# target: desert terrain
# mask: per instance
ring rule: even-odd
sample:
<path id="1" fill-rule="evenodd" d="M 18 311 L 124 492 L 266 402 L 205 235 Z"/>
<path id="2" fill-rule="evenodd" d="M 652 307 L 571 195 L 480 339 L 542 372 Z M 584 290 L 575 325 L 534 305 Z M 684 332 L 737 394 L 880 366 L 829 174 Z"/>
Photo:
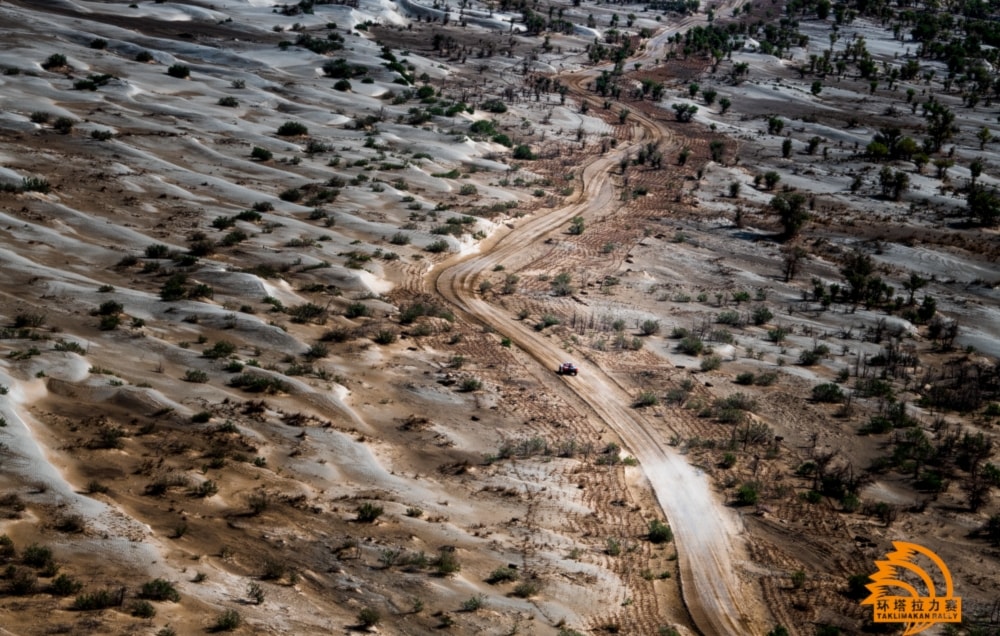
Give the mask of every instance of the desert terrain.
<path id="1" fill-rule="evenodd" d="M 1000 403 L 1000 311 L 997 78 L 993 5 L 755 2 L 614 4 L 583 2 L 200 1 L 0 1 L 0 508 L 0 634 L 462 634 L 811 635 L 903 633 L 903 625 L 874 625 L 865 585 L 896 540 L 923 544 L 949 564 L 964 620 L 924 634 L 1000 634 L 1000 471 L 995 449 Z M 567 360 L 579 373 L 555 372 Z"/>

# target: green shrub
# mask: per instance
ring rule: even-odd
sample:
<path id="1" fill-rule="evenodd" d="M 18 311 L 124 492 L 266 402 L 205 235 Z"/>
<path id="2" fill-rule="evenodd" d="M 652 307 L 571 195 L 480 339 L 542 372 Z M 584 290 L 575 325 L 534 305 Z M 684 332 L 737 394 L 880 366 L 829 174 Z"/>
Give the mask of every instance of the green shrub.
<path id="1" fill-rule="evenodd" d="M 515 160 L 533 160 L 537 158 L 529 146 L 521 144 L 515 147 L 512 155 Z"/>
<path id="2" fill-rule="evenodd" d="M 290 386 L 282 380 L 261 374 L 253 373 L 242 373 L 230 379 L 229 386 L 242 389 L 249 392 L 256 392 L 272 394 L 281 393 L 286 393 L 290 390 Z"/>
<path id="3" fill-rule="evenodd" d="M 213 632 L 225 632 L 232 631 L 240 627 L 243 621 L 241 615 L 235 610 L 230 609 L 225 611 L 217 617 L 211 628 Z"/>
<path id="4" fill-rule="evenodd" d="M 761 326 L 773 319 L 773 313 L 766 306 L 756 306 L 751 313 L 751 319 L 754 325 Z"/>
<path id="5" fill-rule="evenodd" d="M 66 117 L 59 117 L 54 121 L 53 128 L 58 132 L 65 134 L 69 134 L 76 123 L 73 119 Z"/>
<path id="6" fill-rule="evenodd" d="M 25 549 L 22 555 L 22 564 L 39 569 L 49 567 L 53 562 L 53 554 L 51 548 L 45 546 L 41 546 L 37 544 L 33 544 Z"/>
<path id="7" fill-rule="evenodd" d="M 719 369 L 722 364 L 722 360 L 720 356 L 716 355 L 710 355 L 703 358 L 700 364 L 701 371 L 711 371 Z"/>
<path id="8" fill-rule="evenodd" d="M 492 571 L 490 575 L 485 581 L 491 584 L 497 584 L 503 582 L 510 582 L 518 580 L 520 576 L 518 570 L 510 567 L 499 567 Z"/>
<path id="9" fill-rule="evenodd" d="M 204 371 L 196 369 L 187 369 L 184 376 L 184 381 L 194 383 L 207 383 L 209 378 L 208 374 Z"/>
<path id="10" fill-rule="evenodd" d="M 382 515 L 384 511 L 383 507 L 369 502 L 365 502 L 358 507 L 357 511 L 357 521 L 365 523 L 373 523 Z"/>
<path id="11" fill-rule="evenodd" d="M 236 350 L 236 345 L 229 341 L 223 340 L 219 340 L 211 347 L 203 352 L 202 356 L 209 359 L 216 359 L 225 358 L 233 354 Z"/>
<path id="12" fill-rule="evenodd" d="M 153 618 L 156 614 L 156 609 L 152 604 L 144 600 L 140 600 L 132 603 L 130 607 L 130 612 L 132 616 L 140 618 Z"/>
<path id="13" fill-rule="evenodd" d="M 738 490 L 736 496 L 736 503 L 741 506 L 756 505 L 760 498 L 759 488 L 754 484 L 750 483 L 744 483 Z"/>
<path id="14" fill-rule="evenodd" d="M 217 103 L 219 106 L 228 107 L 237 107 L 240 105 L 236 97 L 230 96 L 224 96 L 219 99 Z"/>
<path id="15" fill-rule="evenodd" d="M 121 587 L 113 590 L 107 589 L 91 593 L 86 593 L 78 595 L 71 606 L 73 610 L 84 611 L 100 610 L 114 607 L 119 607 L 123 604 L 125 593 L 125 588 Z"/>
<path id="16" fill-rule="evenodd" d="M 826 383 L 815 386 L 812 390 L 812 399 L 817 402 L 828 403 L 840 403 L 844 401 L 846 396 L 840 386 L 834 383 Z"/>
<path id="17" fill-rule="evenodd" d="M 672 541 L 673 535 L 671 528 L 660 520 L 654 519 L 649 522 L 649 529 L 647 537 L 648 537 L 649 541 L 655 544 L 659 544 Z"/>
<path id="18" fill-rule="evenodd" d="M 465 392 L 472 392 L 480 390 L 482 387 L 482 382 L 478 378 L 471 376 L 466 376 L 461 382 L 459 386 L 460 391 Z"/>
<path id="19" fill-rule="evenodd" d="M 529 598 L 538 594 L 540 587 L 539 583 L 535 581 L 524 581 L 515 586 L 512 592 L 513 595 L 519 598 Z"/>
<path id="20" fill-rule="evenodd" d="M 432 253 L 442 253 L 450 250 L 448 242 L 442 239 L 440 239 L 431 243 L 425 247 L 425 250 Z"/>
<path id="21" fill-rule="evenodd" d="M 461 565 L 455 552 L 454 549 L 442 549 L 433 564 L 436 571 L 439 575 L 446 576 L 459 572 L 461 569 Z"/>
<path id="22" fill-rule="evenodd" d="M 277 133 L 280 136 L 303 136 L 308 134 L 308 129 L 303 123 L 291 121 L 287 121 L 278 128 Z"/>
<path id="23" fill-rule="evenodd" d="M 642 391 L 632 404 L 636 408 L 640 408 L 650 406 L 654 406 L 659 403 L 659 399 L 654 391 Z"/>
<path id="24" fill-rule="evenodd" d="M 160 601 L 170 601 L 177 602 L 180 600 L 180 596 L 174 585 L 165 579 L 157 578 L 143 584 L 138 594 L 139 598 Z"/>
<path id="25" fill-rule="evenodd" d="M 699 337 L 692 335 L 684 335 L 677 346 L 677 350 L 688 355 L 695 356 L 700 355 L 704 348 L 703 342 Z"/>
<path id="26" fill-rule="evenodd" d="M 359 611 L 357 618 L 360 625 L 367 629 L 376 626 L 381 620 L 381 616 L 377 609 L 370 607 L 366 607 Z"/>
<path id="27" fill-rule="evenodd" d="M 148 63 L 154 61 L 153 55 L 148 51 L 143 50 L 136 54 L 135 59 L 137 62 L 144 63 Z"/>
<path id="28" fill-rule="evenodd" d="M 183 79 L 190 77 L 190 69 L 185 65 L 177 63 L 170 66 L 167 70 L 167 74 L 173 77 Z"/>
<path id="29" fill-rule="evenodd" d="M 480 107 L 481 109 L 492 113 L 499 114 L 505 113 L 507 111 L 507 107 L 505 103 L 498 99 L 492 99 L 483 102 Z"/>
<path id="30" fill-rule="evenodd" d="M 382 345 L 389 345 L 397 341 L 398 335 L 394 330 L 388 329 L 381 329 L 376 332 L 372 338 L 375 343 Z"/>
<path id="31" fill-rule="evenodd" d="M 83 587 L 82 583 L 65 574 L 61 574 L 53 579 L 48 589 L 49 593 L 58 596 L 70 596 L 78 593 Z"/>
<path id="32" fill-rule="evenodd" d="M 62 54 L 52 54 L 41 64 L 42 68 L 46 70 L 54 68 L 59 68 L 67 66 L 68 62 L 66 56 Z"/>
<path id="33" fill-rule="evenodd" d="M 12 595 L 19 596 L 23 596 L 34 593 L 36 589 L 38 577 L 36 573 L 28 569 L 8 566 L 4 575 L 7 580 L 7 592 Z"/>

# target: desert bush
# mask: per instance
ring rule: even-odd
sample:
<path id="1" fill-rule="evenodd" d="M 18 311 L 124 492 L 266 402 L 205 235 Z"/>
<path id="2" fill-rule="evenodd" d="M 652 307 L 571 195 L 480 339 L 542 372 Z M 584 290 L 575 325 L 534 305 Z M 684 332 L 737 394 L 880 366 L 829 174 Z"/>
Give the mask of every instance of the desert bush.
<path id="1" fill-rule="evenodd" d="M 148 63 L 154 61 L 153 55 L 148 51 L 143 50 L 136 54 L 135 59 L 137 62 L 144 63 Z"/>
<path id="2" fill-rule="evenodd" d="M 381 620 L 381 616 L 377 609 L 370 607 L 366 607 L 358 612 L 357 618 L 360 625 L 366 629 L 376 626 Z"/>
<path id="3" fill-rule="evenodd" d="M 139 598 L 148 599 L 152 601 L 172 601 L 175 603 L 181 600 L 181 595 L 170 581 L 163 579 L 153 579 L 142 584 L 138 594 Z"/>
<path id="4" fill-rule="evenodd" d="M 13 324 L 15 329 L 30 329 L 39 328 L 44 325 L 47 315 L 39 312 L 40 313 L 19 313 L 15 315 Z"/>
<path id="5" fill-rule="evenodd" d="M 737 375 L 735 379 L 735 384 L 746 385 L 753 385 L 755 378 L 755 374 L 752 372 L 744 372 Z"/>
<path id="6" fill-rule="evenodd" d="M 57 519 L 55 526 L 58 530 L 68 533 L 82 533 L 86 528 L 85 522 L 82 516 L 77 514 L 66 514 Z"/>
<path id="7" fill-rule="evenodd" d="M 156 614 L 156 609 L 152 604 L 144 600 L 132 602 L 130 609 L 130 614 L 135 617 L 142 618 L 153 618 Z"/>
<path id="8" fill-rule="evenodd" d="M 63 134 L 69 134 L 76 123 L 73 119 L 66 117 L 60 117 L 55 120 L 53 126 L 54 130 Z"/>
<path id="9" fill-rule="evenodd" d="M 217 103 L 219 106 L 228 107 L 238 107 L 239 105 L 238 99 L 232 96 L 224 96 L 219 99 Z"/>
<path id="10" fill-rule="evenodd" d="M 243 621 L 241 615 L 235 610 L 230 609 L 225 611 L 217 617 L 211 628 L 212 632 L 225 632 L 232 631 L 240 627 Z"/>
<path id="11" fill-rule="evenodd" d="M 751 483 L 745 483 L 737 490 L 736 497 L 736 504 L 742 506 L 754 505 L 758 503 L 760 496 L 758 485 Z"/>
<path id="12" fill-rule="evenodd" d="M 258 605 L 263 604 L 265 597 L 265 593 L 262 587 L 259 583 L 252 581 L 247 585 L 247 596 L 253 604 Z"/>
<path id="13" fill-rule="evenodd" d="M 15 558 L 16 556 L 16 549 L 12 539 L 8 535 L 4 534 L 0 536 L 0 562 L 5 562 Z"/>
<path id="14" fill-rule="evenodd" d="M 48 70 L 54 68 L 60 68 L 69 65 L 65 55 L 56 53 L 49 56 L 41 65 L 43 69 Z"/>
<path id="15" fill-rule="evenodd" d="M 297 188 L 290 188 L 283 191 L 279 194 L 279 198 L 284 201 L 289 202 L 296 202 L 302 199 L 303 195 L 301 190 Z"/>
<path id="16" fill-rule="evenodd" d="M 290 386 L 285 382 L 277 378 L 255 373 L 242 373 L 230 379 L 229 386 L 242 389 L 249 392 L 258 392 L 270 394 L 282 393 L 286 393 L 290 390 Z"/>
<path id="17" fill-rule="evenodd" d="M 53 560 L 53 554 L 50 547 L 33 544 L 24 550 L 21 561 L 24 565 L 38 569 L 49 567 Z"/>
<path id="18" fill-rule="evenodd" d="M 699 355 L 703 351 L 704 347 L 703 341 L 699 337 L 692 335 L 684 335 L 681 339 L 677 346 L 677 350 L 688 355 L 695 356 Z"/>
<path id="19" fill-rule="evenodd" d="M 773 313 L 766 306 L 758 306 L 753 309 L 751 313 L 751 319 L 754 325 L 761 326 L 773 319 Z"/>
<path id="20" fill-rule="evenodd" d="M 843 402 L 846 396 L 840 386 L 834 383 L 826 383 L 815 386 L 812 390 L 812 399 L 817 402 L 830 403 L 838 403 Z"/>
<path id="21" fill-rule="evenodd" d="M 185 373 L 183 380 L 187 382 L 196 383 L 207 383 L 209 378 L 208 374 L 204 371 L 196 369 L 188 369 Z"/>
<path id="22" fill-rule="evenodd" d="M 829 354 L 829 348 L 825 345 L 816 345 L 813 349 L 801 351 L 798 361 L 798 363 L 803 366 L 812 366 L 816 364 L 824 357 Z"/>
<path id="23" fill-rule="evenodd" d="M 434 253 L 442 253 L 450 250 L 448 243 L 444 239 L 439 239 L 427 245 L 424 249 L 429 252 Z"/>
<path id="24" fill-rule="evenodd" d="M 394 330 L 388 329 L 381 329 L 376 331 L 372 338 L 375 343 L 382 345 L 389 345 L 397 341 L 398 335 Z"/>
<path id="25" fill-rule="evenodd" d="M 224 340 L 219 340 L 212 347 L 202 352 L 202 357 L 210 359 L 216 359 L 225 358 L 236 352 L 236 345 L 230 341 Z"/>
<path id="26" fill-rule="evenodd" d="M 650 542 L 657 544 L 669 542 L 673 540 L 673 534 L 671 528 L 658 519 L 654 519 L 649 522 L 649 528 L 647 536 Z"/>
<path id="27" fill-rule="evenodd" d="M 654 391 L 642 391 L 632 404 L 636 408 L 640 408 L 650 406 L 654 406 L 659 403 L 659 399 Z"/>
<path id="28" fill-rule="evenodd" d="M 306 303 L 290 308 L 288 311 L 291 317 L 291 322 L 299 324 L 313 323 L 318 324 L 325 324 L 328 313 L 325 308 L 313 303 Z"/>
<path id="29" fill-rule="evenodd" d="M 121 587 L 116 589 L 107 589 L 94 592 L 81 594 L 76 597 L 71 607 L 75 610 L 84 611 L 100 610 L 115 607 L 119 607 L 123 604 L 125 593 L 125 588 Z"/>
<path id="30" fill-rule="evenodd" d="M 477 594 L 462 602 L 462 611 L 469 612 L 474 612 L 484 607 L 486 598 L 483 594 Z"/>
<path id="31" fill-rule="evenodd" d="M 454 549 L 442 549 L 439 553 L 438 557 L 434 560 L 433 565 L 437 573 L 442 576 L 449 576 L 461 570 L 461 565 Z"/>
<path id="32" fill-rule="evenodd" d="M 168 246 L 160 244 L 146 246 L 144 253 L 146 258 L 153 259 L 163 259 L 169 257 L 169 250 Z"/>
<path id="33" fill-rule="evenodd" d="M 518 570 L 510 567 L 499 567 L 494 569 L 485 581 L 491 584 L 496 584 L 504 582 L 510 582 L 518 580 L 520 576 Z"/>
<path id="34" fill-rule="evenodd" d="M 277 133 L 280 136 L 303 136 L 308 134 L 308 129 L 303 123 L 292 121 L 287 121 L 278 128 Z"/>
<path id="35" fill-rule="evenodd" d="M 460 382 L 459 389 L 463 392 L 472 392 L 480 390 L 483 386 L 481 380 L 473 376 L 467 376 Z"/>
<path id="36" fill-rule="evenodd" d="M 273 153 L 269 150 L 265 148 L 258 146 L 254 146 L 251 152 L 251 158 L 260 161 L 270 161 L 273 157 Z"/>
<path id="37" fill-rule="evenodd" d="M 265 491 L 256 491 L 246 496 L 246 502 L 250 510 L 250 515 L 255 516 L 261 514 L 270 506 L 270 497 Z"/>
<path id="38" fill-rule="evenodd" d="M 365 502 L 358 507 L 357 511 L 357 521 L 365 523 L 373 523 L 382 515 L 384 511 L 383 507 L 369 502 Z"/>
<path id="39" fill-rule="evenodd" d="M 199 498 L 204 498 L 213 496 L 219 491 L 218 486 L 216 482 L 212 480 L 206 480 L 194 488 L 192 492 L 192 495 Z"/>
<path id="40" fill-rule="evenodd" d="M 734 310 L 726 310 L 718 314 L 716 318 L 717 323 L 733 326 L 739 326 L 741 322 L 740 313 Z"/>
<path id="41" fill-rule="evenodd" d="M 7 593 L 16 596 L 24 596 L 34 593 L 36 589 L 38 577 L 36 573 L 28 569 L 9 566 L 4 575 L 7 580 L 7 585 L 6 589 Z"/>
<path id="42" fill-rule="evenodd" d="M 529 598 L 538 594 L 541 586 L 537 581 L 532 580 L 530 581 L 524 581 L 516 585 L 512 592 L 513 595 L 519 598 Z"/>
<path id="43" fill-rule="evenodd" d="M 523 144 L 516 146 L 513 150 L 512 157 L 516 160 L 533 160 L 537 158 L 529 146 Z"/>
<path id="44" fill-rule="evenodd" d="M 283 578 L 289 570 L 285 561 L 281 559 L 268 557 L 264 561 L 261 569 L 260 578 L 264 580 L 279 580 Z"/>
<path id="45" fill-rule="evenodd" d="M 716 355 L 709 355 L 702 359 L 700 366 L 701 371 L 711 371 L 719 369 L 722 364 L 722 360 L 720 356 Z"/>
<path id="46" fill-rule="evenodd" d="M 771 386 L 777 381 L 778 375 L 776 372 L 762 372 L 755 377 L 754 384 L 758 386 Z"/>
<path id="47" fill-rule="evenodd" d="M 640 328 L 640 332 L 645 336 L 650 336 L 655 334 L 659 332 L 660 328 L 660 323 L 656 320 L 646 320 L 641 323 Z"/>
<path id="48" fill-rule="evenodd" d="M 83 586 L 79 581 L 65 574 L 61 574 L 53 579 L 47 591 L 56 596 L 70 596 L 79 593 Z"/>
<path id="49" fill-rule="evenodd" d="M 167 74 L 174 78 L 187 79 L 190 75 L 190 68 L 182 64 L 176 63 L 167 68 Z"/>

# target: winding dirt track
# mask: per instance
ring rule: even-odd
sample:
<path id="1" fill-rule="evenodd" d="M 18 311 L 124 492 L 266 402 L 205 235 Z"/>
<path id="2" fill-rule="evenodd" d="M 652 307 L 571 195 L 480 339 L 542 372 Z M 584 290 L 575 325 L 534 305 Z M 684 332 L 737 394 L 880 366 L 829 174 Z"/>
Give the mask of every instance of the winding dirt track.
<path id="1" fill-rule="evenodd" d="M 565 354 L 559 344 L 485 301 L 476 291 L 481 274 L 501 264 L 506 272 L 517 272 L 539 257 L 547 235 L 563 231 L 570 218 L 579 215 L 587 219 L 607 214 L 619 205 L 609 173 L 622 157 L 649 141 L 670 143 L 672 139 L 668 131 L 637 112 L 632 120 L 641 132 L 636 144 L 593 159 L 583 170 L 583 191 L 570 205 L 523 220 L 513 229 L 505 229 L 482 244 L 480 254 L 445 261 L 430 273 L 429 285 L 469 320 L 488 326 L 510 339 L 539 363 L 532 373 L 547 389 L 561 394 L 584 413 L 590 413 L 619 436 L 624 444 L 636 457 L 674 531 L 680 564 L 682 593 L 693 620 L 702 634 L 739 636 L 762 632 L 761 599 L 758 592 L 741 583 L 736 565 L 746 557 L 738 518 L 717 500 L 706 477 L 663 441 L 646 430 L 641 415 L 630 406 L 632 398 L 614 379 L 594 365 L 582 361 L 580 376 L 569 379 L 558 378 L 553 372 Z M 579 99 L 594 99 L 582 90 L 592 73 L 565 76 Z"/>
<path id="2" fill-rule="evenodd" d="M 552 233 L 561 232 L 570 218 L 580 215 L 587 219 L 608 214 L 619 205 L 609 171 L 643 143 L 652 142 L 669 146 L 676 145 L 669 130 L 637 112 L 629 119 L 641 132 L 635 144 L 595 158 L 583 168 L 583 191 L 568 205 L 520 222 L 515 228 L 496 233 L 481 245 L 481 253 L 443 262 L 429 274 L 429 285 L 469 320 L 488 326 L 505 336 L 539 363 L 532 373 L 546 388 L 562 395 L 583 412 L 591 413 L 604 425 L 615 432 L 636 457 L 674 531 L 681 574 L 682 595 L 695 624 L 703 634 L 741 636 L 764 631 L 763 601 L 758 590 L 742 583 L 736 565 L 746 557 L 739 519 L 717 500 L 706 477 L 658 437 L 648 432 L 640 414 L 630 407 L 631 397 L 614 379 L 594 365 L 581 361 L 581 375 L 564 380 L 553 375 L 564 354 L 560 345 L 485 301 L 476 291 L 481 274 L 502 264 L 507 272 L 518 272 L 546 250 L 545 239 Z M 705 21 L 702 15 L 688 17 L 653 37 L 637 60 L 653 62 L 672 35 Z M 587 92 L 586 85 L 601 69 L 597 67 L 586 72 L 561 75 L 578 100 L 595 101 L 595 96 Z M 717 7 L 718 11 L 737 11 L 746 0 L 730 0 Z"/>

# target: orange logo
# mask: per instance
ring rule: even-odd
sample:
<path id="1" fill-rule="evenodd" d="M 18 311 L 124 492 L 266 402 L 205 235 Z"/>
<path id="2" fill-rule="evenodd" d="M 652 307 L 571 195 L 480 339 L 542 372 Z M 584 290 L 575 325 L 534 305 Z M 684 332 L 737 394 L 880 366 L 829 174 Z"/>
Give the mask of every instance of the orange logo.
<path id="1" fill-rule="evenodd" d="M 938 555 L 923 546 L 906 542 L 893 542 L 894 552 L 888 553 L 885 561 L 876 561 L 878 571 L 870 576 L 872 582 L 865 587 L 872 593 L 860 603 L 873 606 L 873 620 L 877 623 L 905 623 L 904 636 L 917 634 L 939 623 L 961 623 L 961 597 L 954 597 L 953 582 L 949 569 Z M 924 560 L 935 566 L 929 571 L 920 565 Z M 895 594 L 889 591 L 894 588 Z"/>

